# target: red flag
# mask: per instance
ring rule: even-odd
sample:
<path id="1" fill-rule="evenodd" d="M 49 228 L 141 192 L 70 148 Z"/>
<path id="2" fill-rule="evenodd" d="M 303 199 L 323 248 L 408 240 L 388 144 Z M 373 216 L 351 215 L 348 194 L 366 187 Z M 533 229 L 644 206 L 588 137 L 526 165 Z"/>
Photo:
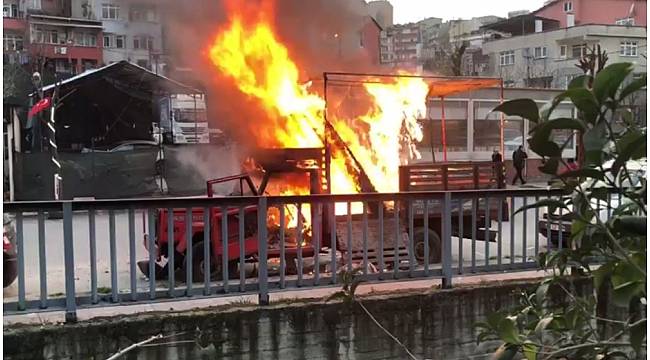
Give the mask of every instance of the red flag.
<path id="1" fill-rule="evenodd" d="M 44 110 L 48 109 L 51 105 L 51 98 L 47 97 L 41 100 L 34 105 L 30 110 L 28 114 L 28 116 L 32 117 L 33 116 Z"/>

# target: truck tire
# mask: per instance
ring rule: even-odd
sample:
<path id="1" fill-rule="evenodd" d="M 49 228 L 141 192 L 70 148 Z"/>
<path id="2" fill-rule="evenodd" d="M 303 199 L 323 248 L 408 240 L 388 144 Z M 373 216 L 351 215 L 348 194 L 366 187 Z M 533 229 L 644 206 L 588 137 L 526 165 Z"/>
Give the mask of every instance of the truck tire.
<path id="1" fill-rule="evenodd" d="M 205 278 L 204 269 L 204 253 L 203 242 L 201 241 L 192 245 L 192 282 L 204 282 Z M 221 273 L 222 273 L 221 268 L 222 259 L 219 257 L 216 258 L 212 257 L 210 259 L 210 279 L 216 276 L 218 280 Z M 183 268 L 187 270 L 187 257 L 184 258 L 183 264 Z"/>
<path id="2" fill-rule="evenodd" d="M 434 230 L 421 227 L 415 230 L 413 235 L 414 241 L 414 253 L 416 260 L 420 263 L 424 263 L 425 257 L 425 248 L 424 244 L 425 236 L 425 231 L 428 231 L 429 255 L 429 264 L 441 263 L 441 240 L 437 233 Z"/>

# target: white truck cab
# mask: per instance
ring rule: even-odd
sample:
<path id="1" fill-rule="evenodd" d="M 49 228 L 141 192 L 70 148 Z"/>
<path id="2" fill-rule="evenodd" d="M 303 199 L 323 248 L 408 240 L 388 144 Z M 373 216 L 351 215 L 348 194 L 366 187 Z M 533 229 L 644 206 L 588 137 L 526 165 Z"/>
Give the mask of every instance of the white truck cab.
<path id="1" fill-rule="evenodd" d="M 160 124 L 163 134 L 163 138 L 166 143 L 179 144 L 197 143 L 206 144 L 210 142 L 210 134 L 207 116 L 207 108 L 204 94 L 195 94 L 191 95 L 179 94 L 173 94 L 168 97 L 163 98 L 160 103 Z"/>

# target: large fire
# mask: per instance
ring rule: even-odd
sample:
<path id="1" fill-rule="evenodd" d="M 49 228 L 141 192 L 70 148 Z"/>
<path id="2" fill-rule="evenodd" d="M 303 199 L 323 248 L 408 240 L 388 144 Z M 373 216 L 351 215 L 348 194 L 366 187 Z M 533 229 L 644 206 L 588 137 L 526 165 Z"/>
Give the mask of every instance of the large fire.
<path id="1" fill-rule="evenodd" d="M 245 12 L 238 6 L 231 6 L 229 22 L 219 32 L 209 51 L 210 60 L 222 74 L 231 79 L 241 92 L 257 100 L 265 113 L 256 120 L 255 126 L 257 130 L 253 135 L 257 146 L 274 148 L 323 147 L 325 102 L 322 96 L 300 81 L 299 68 L 292 58 L 288 48 L 278 39 L 267 11 L 259 10 L 254 14 Z M 427 112 L 425 102 L 428 90 L 427 84 L 421 78 L 400 78 L 382 81 L 374 79 L 363 84 L 371 105 L 355 119 L 333 118 L 328 111 L 329 120 L 361 165 L 375 188 L 382 192 L 395 192 L 399 191 L 398 176 L 399 165 L 411 158 L 420 156 L 413 145 L 423 137 L 417 120 Z M 331 167 L 331 191 L 335 194 L 359 193 L 360 185 L 346 164 L 345 151 L 338 149 L 333 151 Z M 305 187 L 296 185 L 288 190 L 283 190 L 282 194 L 303 194 L 309 190 Z M 347 213 L 347 204 L 337 204 L 336 214 Z M 353 211 L 357 213 L 361 211 L 361 204 L 354 204 Z"/>

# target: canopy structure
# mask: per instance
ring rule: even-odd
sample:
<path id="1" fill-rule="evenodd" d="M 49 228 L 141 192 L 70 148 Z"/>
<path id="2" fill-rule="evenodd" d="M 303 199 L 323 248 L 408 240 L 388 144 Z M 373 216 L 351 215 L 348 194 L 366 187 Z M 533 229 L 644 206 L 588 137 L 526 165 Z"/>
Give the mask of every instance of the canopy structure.
<path id="1" fill-rule="evenodd" d="M 201 91 L 168 78 L 154 73 L 147 69 L 126 61 L 121 61 L 97 69 L 91 70 L 45 87 L 30 95 L 36 104 L 40 97 L 50 100 L 47 107 L 55 109 L 51 128 L 56 127 L 56 144 L 61 151 L 77 151 L 82 147 L 105 146 L 122 141 L 151 139 L 152 124 L 160 119 L 155 110 L 160 98 L 172 94 L 197 94 Z M 31 117 L 27 128 L 33 127 L 35 146 L 39 146 L 41 140 L 40 133 L 40 122 Z"/>
<path id="2" fill-rule="evenodd" d="M 429 86 L 428 99 L 439 98 L 441 105 L 441 136 L 443 152 L 443 160 L 447 162 L 447 139 L 445 119 L 445 106 L 444 99 L 449 96 L 481 89 L 492 88 L 500 88 L 500 99 L 503 103 L 503 80 L 500 78 L 478 77 L 460 77 L 416 75 L 398 74 L 380 74 L 358 73 L 324 72 L 325 88 L 325 99 L 327 103 L 327 88 L 328 84 L 334 86 L 382 82 L 390 79 L 409 78 L 419 78 L 424 80 Z M 500 150 L 503 155 L 504 152 L 504 118 L 502 114 L 500 118 Z"/>
<path id="3" fill-rule="evenodd" d="M 69 91 L 93 85 L 100 81 L 105 81 L 115 85 L 149 93 L 154 95 L 173 94 L 196 94 L 202 92 L 161 75 L 159 75 L 147 69 L 126 61 L 121 61 L 96 69 L 90 70 L 62 81 L 57 84 L 51 84 L 40 89 L 45 96 L 49 96 L 58 85 L 59 96 L 63 96 Z M 36 93 L 32 93 L 30 96 L 36 95 Z"/>

